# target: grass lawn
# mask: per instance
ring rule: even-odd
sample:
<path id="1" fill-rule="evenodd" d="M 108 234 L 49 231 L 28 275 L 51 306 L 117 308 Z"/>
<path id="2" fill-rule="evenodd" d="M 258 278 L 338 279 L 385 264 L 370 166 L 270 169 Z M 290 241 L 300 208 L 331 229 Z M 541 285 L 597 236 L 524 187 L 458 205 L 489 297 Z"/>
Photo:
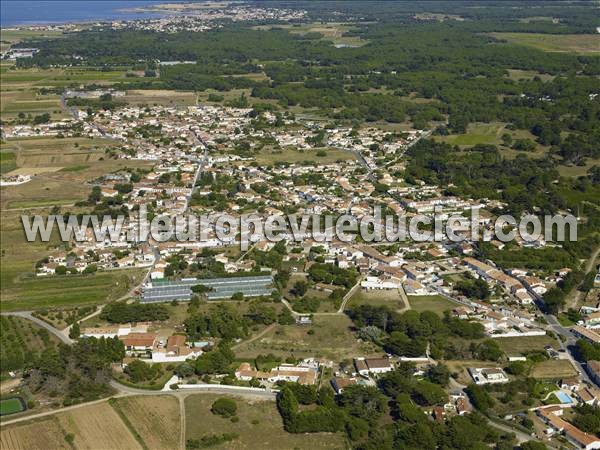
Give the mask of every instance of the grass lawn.
<path id="1" fill-rule="evenodd" d="M 2 416 L 17 413 L 25 410 L 21 401 L 19 398 L 12 398 L 8 399 L 0 400 L 0 415 Z"/>
<path id="2" fill-rule="evenodd" d="M 577 372 L 569 360 L 563 359 L 557 360 L 548 360 L 537 363 L 533 368 L 531 376 L 534 378 L 551 379 L 557 379 L 569 377 L 577 375 Z"/>
<path id="3" fill-rule="evenodd" d="M 185 399 L 186 421 L 186 439 L 199 439 L 204 436 L 227 433 L 238 433 L 238 438 L 223 444 L 218 448 L 227 449 L 253 449 L 258 448 L 281 449 L 306 448 L 318 449 L 333 448 L 338 449 L 347 447 L 343 433 L 317 433 L 295 434 L 289 433 L 284 430 L 282 420 L 273 401 L 258 400 L 254 401 L 244 400 L 232 397 L 236 401 L 238 422 L 234 423 L 230 420 L 211 413 L 210 408 L 215 400 L 224 396 L 208 394 L 190 395 Z"/>
<path id="4" fill-rule="evenodd" d="M 551 345 L 558 349 L 558 342 L 551 337 L 546 335 L 547 336 L 530 336 L 520 337 L 498 338 L 494 339 L 500 346 L 504 352 L 510 355 L 516 355 L 525 353 L 529 351 L 544 350 L 544 346 Z"/>
<path id="5" fill-rule="evenodd" d="M 574 35 L 560 34 L 522 33 L 508 33 L 501 32 L 497 33 L 489 33 L 497 39 L 505 40 L 511 43 L 529 46 L 543 51 L 554 52 L 564 52 L 594 54 L 600 54 L 600 34 L 572 34 Z"/>
<path id="6" fill-rule="evenodd" d="M 408 296 L 408 298 L 411 308 L 419 312 L 428 311 L 433 311 L 440 315 L 443 315 L 444 311 L 451 310 L 459 305 L 439 295 L 432 295 L 430 296 Z"/>

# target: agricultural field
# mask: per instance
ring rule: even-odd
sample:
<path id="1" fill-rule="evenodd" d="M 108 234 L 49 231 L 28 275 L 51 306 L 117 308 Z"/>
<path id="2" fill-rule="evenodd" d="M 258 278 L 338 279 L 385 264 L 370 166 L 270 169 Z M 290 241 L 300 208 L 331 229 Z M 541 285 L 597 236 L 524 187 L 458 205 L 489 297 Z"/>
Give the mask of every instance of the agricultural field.
<path id="1" fill-rule="evenodd" d="M 552 52 L 562 52 L 586 54 L 600 54 L 600 34 L 573 34 L 575 35 L 562 34 L 517 33 L 499 32 L 497 33 L 490 33 L 493 37 L 513 43 L 535 48 L 543 51 Z"/>
<path id="2" fill-rule="evenodd" d="M 411 309 L 421 312 L 426 311 L 433 311 L 441 316 L 445 311 L 450 310 L 458 306 L 459 305 L 439 295 L 432 295 L 428 296 L 408 296 Z"/>
<path id="3" fill-rule="evenodd" d="M 101 402 L 63 413 L 58 414 L 57 418 L 60 425 L 67 433 L 74 435 L 74 439 L 73 443 L 76 449 L 96 449 L 100 448 L 113 449 L 142 449 L 141 444 L 136 439 L 133 434 L 123 422 L 117 412 L 110 406 L 108 402 Z"/>
<path id="4" fill-rule="evenodd" d="M 544 379 L 556 379 L 572 377 L 577 375 L 577 372 L 570 361 L 566 359 L 559 359 L 557 360 L 548 360 L 537 363 L 533 368 L 531 375 L 533 378 Z"/>
<path id="5" fill-rule="evenodd" d="M 236 356 L 240 358 L 253 358 L 260 354 L 272 353 L 277 356 L 286 357 L 292 355 L 297 358 L 314 357 L 322 357 L 336 360 L 340 360 L 358 355 L 378 355 L 377 350 L 372 345 L 358 342 L 351 329 L 352 321 L 345 315 L 339 315 L 330 315 L 314 316 L 313 324 L 308 326 L 291 325 L 287 326 L 277 325 L 263 336 L 255 341 L 240 344 L 236 349 Z"/>
<path id="6" fill-rule="evenodd" d="M 71 450 L 72 448 L 65 439 L 66 433 L 55 416 L 49 416 L 39 420 L 11 425 L 2 426 L 0 432 L 0 448 L 14 450 L 46 450 L 50 449 L 55 450 Z"/>
<path id="7" fill-rule="evenodd" d="M 112 403 L 113 408 L 119 412 L 120 417 L 127 416 L 128 425 L 132 431 L 140 437 L 148 449 L 175 449 L 179 447 L 181 426 L 180 421 L 179 401 L 173 396 L 140 396 L 117 399 Z"/>
<path id="8" fill-rule="evenodd" d="M 186 419 L 186 439 L 199 439 L 204 436 L 227 433 L 237 433 L 239 437 L 223 444 L 218 447 L 224 449 L 247 449 L 260 448 L 279 449 L 308 448 L 317 449 L 334 448 L 338 449 L 347 447 L 345 439 L 341 433 L 318 433 L 292 434 L 284 431 L 282 420 L 273 401 L 248 401 L 236 399 L 238 422 L 234 422 L 211 413 L 210 409 L 213 402 L 222 396 L 201 394 L 203 395 L 191 395 L 185 399 Z"/>
<path id="9" fill-rule="evenodd" d="M 125 96 L 119 99 L 123 100 L 132 105 L 147 105 L 152 106 L 156 105 L 171 106 L 190 106 L 196 104 L 196 93 L 183 91 L 161 90 L 129 90 Z"/>
<path id="10" fill-rule="evenodd" d="M 16 159 L 16 154 L 11 151 L 2 151 L 0 154 L 0 174 L 4 174 L 12 171 L 17 168 Z"/>
<path id="11" fill-rule="evenodd" d="M 46 330 L 26 319 L 18 317 L 8 316 L 0 316 L 0 370 L 5 373 L 9 371 L 22 369 L 25 362 L 43 349 L 55 346 L 58 342 L 57 338 Z"/>
<path id="12" fill-rule="evenodd" d="M 49 242 L 27 242 L 23 230 L 20 216 L 21 212 L 15 212 L 2 212 L 0 267 L 1 297 L 0 306 L 2 310 L 31 309 L 47 308 L 100 303 L 118 298 L 124 295 L 135 285 L 140 282 L 145 273 L 143 270 L 132 269 L 97 273 L 90 275 L 76 275 L 45 277 L 34 276 L 36 262 L 46 256 L 59 243 L 56 233 Z"/>
<path id="13" fill-rule="evenodd" d="M 12 139 L 0 146 L 1 151 L 15 154 L 13 165 L 17 167 L 9 173 L 34 176 L 32 180 L 22 185 L 2 187 L 1 209 L 44 207 L 70 205 L 87 197 L 92 189 L 90 182 L 104 174 L 117 171 L 126 168 L 147 167 L 149 162 L 107 158 L 106 150 L 114 147 L 115 143 L 104 139 L 72 138 L 30 138 L 26 139 Z"/>

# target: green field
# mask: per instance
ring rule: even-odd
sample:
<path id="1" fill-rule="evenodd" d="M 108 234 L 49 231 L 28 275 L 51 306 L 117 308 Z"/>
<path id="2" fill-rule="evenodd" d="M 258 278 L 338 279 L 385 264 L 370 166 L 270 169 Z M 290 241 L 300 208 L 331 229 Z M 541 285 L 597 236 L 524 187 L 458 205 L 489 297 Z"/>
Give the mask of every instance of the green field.
<path id="1" fill-rule="evenodd" d="M 591 54 L 600 54 L 600 34 L 574 34 L 570 35 L 564 34 L 549 34 L 527 33 L 489 33 L 497 39 L 505 40 L 511 43 L 523 45 L 549 52 L 567 52 Z"/>
<path id="2" fill-rule="evenodd" d="M 17 413 L 25 410 L 22 401 L 18 398 L 10 398 L 8 399 L 0 400 L 0 416 L 2 416 Z"/>
<path id="3" fill-rule="evenodd" d="M 500 123 L 492 123 L 488 124 L 484 123 L 476 123 L 468 125 L 466 134 L 450 135 L 440 139 L 453 145 L 464 146 L 471 146 L 479 144 L 499 144 L 501 135 L 504 131 L 504 124 Z"/>
<path id="4" fill-rule="evenodd" d="M 516 355 L 525 353 L 529 351 L 543 351 L 545 346 L 550 345 L 555 348 L 559 347 L 558 341 L 547 335 L 545 336 L 528 336 L 522 337 L 500 338 L 494 339 L 500 346 L 504 352 L 510 355 Z"/>
<path id="5" fill-rule="evenodd" d="M 255 157 L 259 164 L 271 164 L 279 162 L 300 163 L 306 161 L 310 161 L 316 164 L 329 164 L 338 161 L 355 160 L 356 156 L 352 153 L 347 151 L 335 149 L 319 149 L 325 151 L 325 156 L 317 156 L 317 149 L 305 150 L 299 150 L 288 148 L 278 150 L 263 148 L 260 153 Z"/>
<path id="6" fill-rule="evenodd" d="M 132 269 L 97 273 L 90 275 L 76 275 L 37 277 L 32 276 L 22 277 L 16 282 L 12 282 L 5 290 L 3 286 L 0 308 L 4 310 L 35 309 L 53 307 L 93 304 L 101 303 L 121 297 L 143 279 L 143 271 Z"/>
<path id="7" fill-rule="evenodd" d="M 439 295 L 432 295 L 430 296 L 408 296 L 408 298 L 411 308 L 419 312 L 428 311 L 433 311 L 440 315 L 443 315 L 444 311 L 451 310 L 459 305 Z"/>
<path id="8" fill-rule="evenodd" d="M 17 168 L 15 152 L 7 151 L 5 152 L 0 152 L 0 175 L 11 171 Z"/>
<path id="9" fill-rule="evenodd" d="M 283 428 L 282 420 L 273 401 L 252 401 L 236 399 L 238 421 L 234 423 L 228 419 L 212 414 L 210 410 L 212 403 L 221 396 L 209 394 L 189 395 L 185 400 L 186 422 L 186 439 L 199 439 L 204 436 L 227 433 L 237 433 L 239 437 L 217 447 L 223 449 L 255 449 L 259 448 L 278 449 L 308 448 L 315 449 L 336 448 L 347 448 L 343 433 L 315 433 L 295 434 L 286 432 Z"/>

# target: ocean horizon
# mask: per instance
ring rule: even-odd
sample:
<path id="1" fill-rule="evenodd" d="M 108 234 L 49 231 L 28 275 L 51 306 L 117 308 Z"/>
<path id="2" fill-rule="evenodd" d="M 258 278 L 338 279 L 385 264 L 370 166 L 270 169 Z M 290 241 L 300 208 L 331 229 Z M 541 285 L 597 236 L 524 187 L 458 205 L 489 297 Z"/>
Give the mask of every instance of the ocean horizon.
<path id="1" fill-rule="evenodd" d="M 30 1 L 2 0 L 0 4 L 0 26 L 4 28 L 18 26 L 52 24 L 59 24 L 73 22 L 81 22 L 97 20 L 119 20 L 160 17 L 160 13 L 145 13 L 129 11 L 133 8 L 164 3 L 166 1 L 148 0 L 105 0 L 34 0 Z"/>

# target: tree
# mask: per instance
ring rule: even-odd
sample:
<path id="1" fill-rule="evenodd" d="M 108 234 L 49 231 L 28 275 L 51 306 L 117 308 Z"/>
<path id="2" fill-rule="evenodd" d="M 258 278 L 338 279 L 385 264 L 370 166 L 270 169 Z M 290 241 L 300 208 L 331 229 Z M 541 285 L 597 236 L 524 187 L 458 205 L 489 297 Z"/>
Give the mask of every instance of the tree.
<path id="1" fill-rule="evenodd" d="M 69 332 L 69 336 L 71 339 L 75 339 L 79 338 L 80 334 L 80 326 L 78 322 L 75 322 L 71 327 L 70 331 Z"/>
<path id="2" fill-rule="evenodd" d="M 465 390 L 473 406 L 479 410 L 483 413 L 485 413 L 495 404 L 494 400 L 491 396 L 485 389 L 480 386 L 473 384 L 469 384 Z"/>
<path id="3" fill-rule="evenodd" d="M 237 405 L 235 401 L 231 399 L 227 398 L 219 398 L 212 404 L 211 411 L 213 414 L 218 415 L 225 418 L 229 418 L 235 416 L 237 411 Z"/>
<path id="4" fill-rule="evenodd" d="M 450 376 L 450 372 L 448 368 L 444 365 L 440 363 L 429 368 L 426 375 L 429 380 L 434 383 L 443 386 L 447 386 L 449 382 Z"/>
<path id="5" fill-rule="evenodd" d="M 444 390 L 438 385 L 424 380 L 417 383 L 413 388 L 412 397 L 419 405 L 426 406 L 430 406 L 442 404 L 448 400 L 448 396 Z"/>
<path id="6" fill-rule="evenodd" d="M 483 342 L 477 346 L 476 351 L 476 355 L 477 359 L 492 361 L 498 361 L 503 356 L 503 352 L 497 341 L 493 339 L 488 339 Z"/>

